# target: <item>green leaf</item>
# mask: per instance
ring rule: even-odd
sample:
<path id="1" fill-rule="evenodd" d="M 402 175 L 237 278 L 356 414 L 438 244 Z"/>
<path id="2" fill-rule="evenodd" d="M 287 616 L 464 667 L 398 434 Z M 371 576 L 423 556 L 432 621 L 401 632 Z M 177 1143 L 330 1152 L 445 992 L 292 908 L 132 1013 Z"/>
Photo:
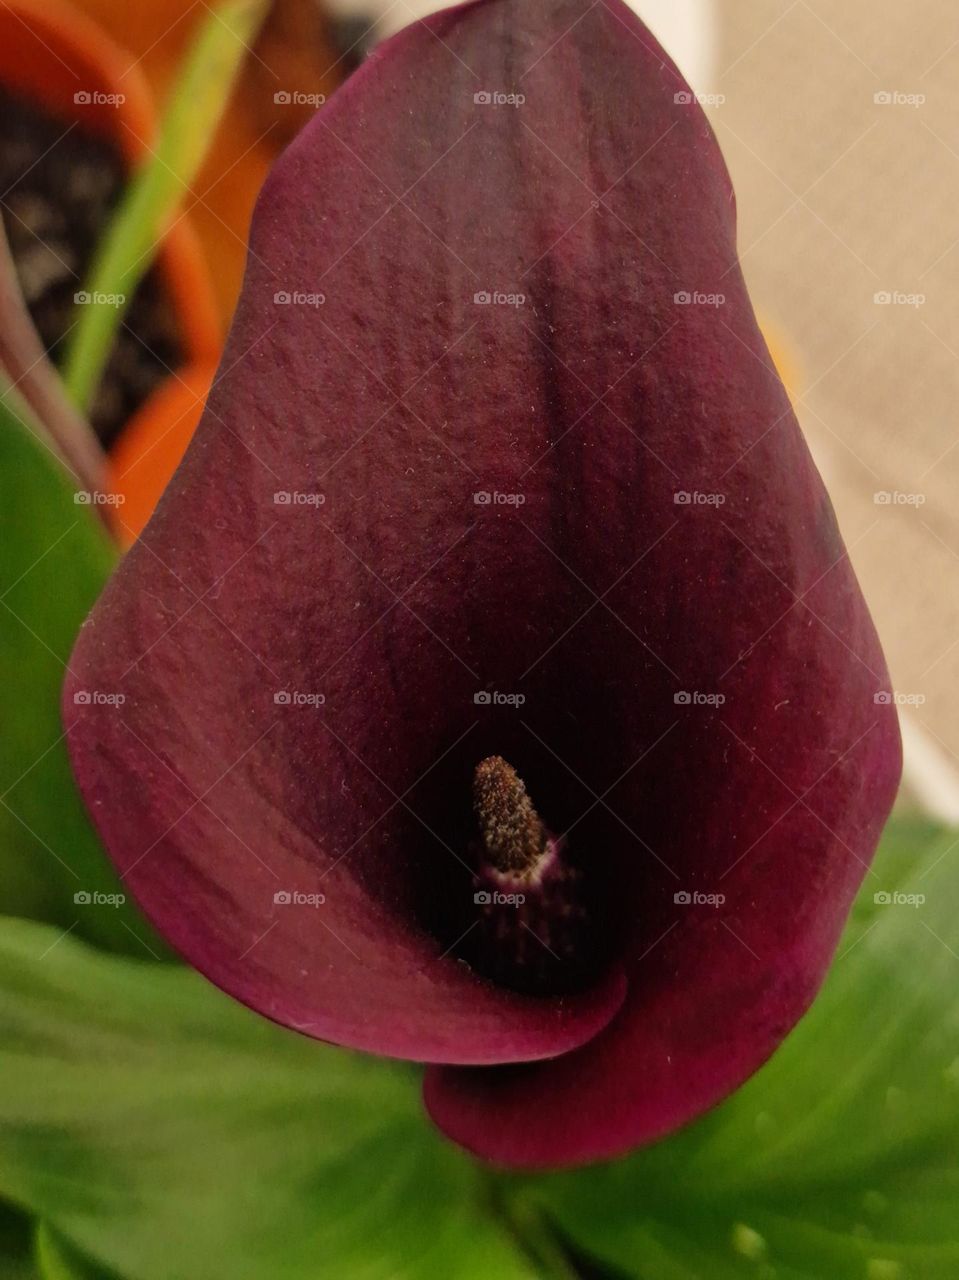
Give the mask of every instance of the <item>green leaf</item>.
<path id="1" fill-rule="evenodd" d="M 68 937 L 55 946 L 56 931 L 34 922 L 5 920 L 0 928 L 0 1193 L 30 1209 L 81 1253 L 130 1280 L 381 1280 L 532 1280 L 533 1272 L 491 1212 L 486 1174 L 431 1130 L 421 1111 L 418 1071 L 321 1045 L 273 1025 L 224 996 L 189 970 L 101 954 Z"/>
<path id="2" fill-rule="evenodd" d="M 161 124 L 160 137 L 150 158 L 131 180 L 114 214 L 95 257 L 85 289 L 94 301 L 81 308 L 67 348 L 63 372 L 69 395 L 82 407 L 88 407 L 99 383 L 117 329 L 137 287 L 153 261 L 165 231 L 199 169 L 220 120 L 244 58 L 269 8 L 268 0 L 227 0 L 214 10 L 204 5 L 207 15 L 179 73 Z M 120 305 L 95 301 L 102 296 L 122 299 Z"/>
<path id="3" fill-rule="evenodd" d="M 773 1280 L 954 1280 L 959 1273 L 959 1003 L 959 835 L 914 820 L 890 826 L 822 993 L 811 1011 L 767 1065 L 731 1099 L 690 1128 L 649 1150 L 606 1166 L 516 1182 L 581 1249 L 642 1280 Z M 912 903 L 895 894 L 925 898 Z"/>
<path id="4" fill-rule="evenodd" d="M 60 713 L 61 684 L 75 636 L 113 566 L 115 555 L 91 506 L 75 501 L 77 495 L 57 462 L 42 445 L 26 408 L 9 390 L 0 400 L 0 683 L 3 700 L 3 731 L 0 735 L 0 911 L 44 919 L 114 949 L 160 954 L 161 946 L 130 903 L 120 907 L 94 902 L 95 895 L 117 895 L 122 889 L 93 832 L 71 777 Z M 90 904 L 74 903 L 76 893 L 90 893 Z"/>
<path id="5" fill-rule="evenodd" d="M 46 1223 L 40 1223 L 35 1230 L 35 1254 L 41 1280 L 116 1280 L 113 1276 L 91 1263 L 63 1239 Z"/>
<path id="6" fill-rule="evenodd" d="M 41 1280 L 34 1262 L 32 1244 L 34 1229 L 32 1218 L 0 1202 L 0 1274 L 4 1280 Z"/>

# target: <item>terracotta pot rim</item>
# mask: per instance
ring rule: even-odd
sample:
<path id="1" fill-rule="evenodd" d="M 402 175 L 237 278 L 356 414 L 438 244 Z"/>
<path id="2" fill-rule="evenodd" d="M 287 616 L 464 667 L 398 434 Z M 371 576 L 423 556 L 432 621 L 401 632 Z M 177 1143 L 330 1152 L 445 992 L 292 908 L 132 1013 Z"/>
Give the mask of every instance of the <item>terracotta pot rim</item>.
<path id="1" fill-rule="evenodd" d="M 97 83 L 81 86 L 88 90 L 121 95 L 124 99 L 98 115 L 89 113 L 86 122 L 104 129 L 132 169 L 146 160 L 158 135 L 158 116 L 151 89 L 136 59 L 96 23 L 65 0 L 8 0 L 0 6 L 0 33 L 6 25 L 10 38 L 0 39 L 0 80 L 16 92 L 62 115 L 64 106 L 50 108 L 48 74 L 62 68 L 60 74 L 71 92 L 80 88 L 78 76 L 69 64 L 70 55 Z M 217 358 L 223 341 L 213 290 L 200 240 L 188 214 L 179 215 L 165 234 L 157 262 L 172 300 L 183 350 L 182 365 Z M 29 60 L 16 61 L 17 44 L 22 42 L 28 30 L 39 41 L 38 64 L 32 67 Z M 77 110 L 76 119 L 85 119 Z"/>

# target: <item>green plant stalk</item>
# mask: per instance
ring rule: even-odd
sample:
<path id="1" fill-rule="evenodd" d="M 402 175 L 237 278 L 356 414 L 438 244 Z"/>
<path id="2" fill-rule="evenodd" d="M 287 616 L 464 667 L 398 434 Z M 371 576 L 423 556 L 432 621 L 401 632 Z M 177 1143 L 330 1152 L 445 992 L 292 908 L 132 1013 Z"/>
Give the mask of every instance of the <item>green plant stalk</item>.
<path id="1" fill-rule="evenodd" d="M 542 1280 L 580 1280 L 580 1272 L 562 1246 L 559 1235 L 553 1230 L 531 1196 L 523 1191 L 520 1184 L 507 1177 L 487 1176 L 485 1191 L 490 1210 L 503 1224 L 508 1233 L 534 1266 Z"/>
<path id="2" fill-rule="evenodd" d="M 0 221 L 0 396 L 9 402 L 12 412 L 39 438 L 41 428 L 45 434 L 43 444 L 57 454 L 79 485 L 90 491 L 102 489 L 105 459 L 92 427 L 67 399 L 60 377 L 43 345 L 24 300 L 5 230 Z M 25 402 L 37 421 L 28 423 L 23 410 Z"/>
<path id="3" fill-rule="evenodd" d="M 64 380 L 71 399 L 82 409 L 88 409 L 104 370 L 116 332 L 136 288 L 151 265 L 174 213 L 201 166 L 244 59 L 268 10 L 268 0 L 230 0 L 208 15 L 182 66 L 161 124 L 159 140 L 151 156 L 133 177 L 112 216 L 92 264 L 84 292 L 92 297 L 122 297 L 120 304 L 91 302 L 83 306 L 68 347 L 64 364 Z"/>

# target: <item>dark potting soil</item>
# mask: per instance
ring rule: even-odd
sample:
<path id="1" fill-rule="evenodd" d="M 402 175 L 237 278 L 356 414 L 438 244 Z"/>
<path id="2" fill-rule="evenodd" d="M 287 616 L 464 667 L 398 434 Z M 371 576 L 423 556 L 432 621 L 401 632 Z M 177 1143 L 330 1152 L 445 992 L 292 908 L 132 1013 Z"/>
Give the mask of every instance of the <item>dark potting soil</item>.
<path id="1" fill-rule="evenodd" d="M 64 355 L 64 336 L 82 312 L 74 296 L 85 289 L 92 258 L 108 217 L 120 197 L 127 176 L 123 158 L 115 145 L 78 124 L 65 133 L 70 123 L 47 113 L 34 103 L 0 89 L 0 210 L 23 294 L 42 341 L 56 364 Z M 183 357 L 174 316 L 154 268 L 139 285 L 116 335 L 114 348 L 89 414 L 102 444 L 109 446 L 125 422 Z"/>

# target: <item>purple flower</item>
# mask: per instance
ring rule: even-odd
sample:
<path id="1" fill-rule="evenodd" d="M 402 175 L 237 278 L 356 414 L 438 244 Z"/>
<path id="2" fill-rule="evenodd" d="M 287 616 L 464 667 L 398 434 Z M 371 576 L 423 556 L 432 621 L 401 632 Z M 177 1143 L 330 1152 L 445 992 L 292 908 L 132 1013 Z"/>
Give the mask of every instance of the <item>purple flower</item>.
<path id="1" fill-rule="evenodd" d="M 319 1039 L 426 1063 L 426 1105 L 444 1132 L 481 1156 L 516 1167 L 567 1165 L 616 1154 L 664 1135 L 718 1102 L 766 1060 L 814 998 L 895 793 L 900 745 L 884 661 L 825 494 L 758 329 L 737 263 L 733 191 L 710 126 L 674 66 L 622 0 L 482 0 L 415 24 L 375 53 L 283 155 L 255 211 L 247 279 L 218 380 L 194 442 L 147 529 L 118 570 L 77 643 L 64 705 L 76 776 L 109 852 L 148 916 L 187 959 L 226 991 L 271 1018 Z"/>

